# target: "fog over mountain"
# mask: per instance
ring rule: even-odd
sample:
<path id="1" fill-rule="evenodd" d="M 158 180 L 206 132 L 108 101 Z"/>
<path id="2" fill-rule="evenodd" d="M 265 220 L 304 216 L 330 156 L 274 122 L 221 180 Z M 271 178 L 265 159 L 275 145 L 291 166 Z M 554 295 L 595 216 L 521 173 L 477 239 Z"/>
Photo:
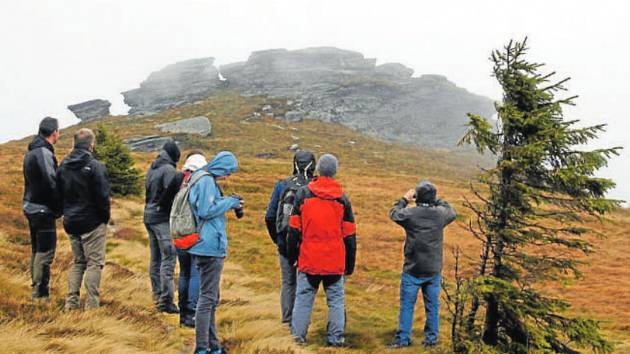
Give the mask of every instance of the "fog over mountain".
<path id="1" fill-rule="evenodd" d="M 126 1 L 118 0 L 90 2 L 71 0 L 60 3 L 36 0 L 25 2 L 3 2 L 0 6 L 0 37 L 3 47 L 0 63 L 2 78 L 0 82 L 0 118 L 3 124 L 0 136 L 1 142 L 33 134 L 41 117 L 48 115 L 59 117 L 65 126 L 78 122 L 66 106 L 97 98 L 112 101 L 112 114 L 125 114 L 129 109 L 120 93 L 135 88 L 151 73 L 173 63 L 194 58 L 215 57 L 214 66 L 246 61 L 253 51 L 281 48 L 292 50 L 311 47 L 337 47 L 362 53 L 367 58 L 377 58 L 376 66 L 393 61 L 413 70 L 415 78 L 437 74 L 474 94 L 500 100 L 500 90 L 490 73 L 489 53 L 513 38 L 529 36 L 532 59 L 546 62 L 559 76 L 571 76 L 570 94 L 578 94 L 577 107 L 568 110 L 567 118 L 581 119 L 584 124 L 609 123 L 609 131 L 593 146 L 629 145 L 626 103 L 630 101 L 629 69 L 630 47 L 627 43 L 630 27 L 626 20 L 629 5 L 622 1 L 599 2 L 595 5 L 563 1 L 531 1 L 526 4 L 496 1 L 471 2 L 451 1 L 428 3 L 401 1 L 212 1 Z M 613 196 L 630 200 L 630 152 L 625 151 L 622 157 L 614 159 L 604 174 L 614 178 L 619 185 Z"/>

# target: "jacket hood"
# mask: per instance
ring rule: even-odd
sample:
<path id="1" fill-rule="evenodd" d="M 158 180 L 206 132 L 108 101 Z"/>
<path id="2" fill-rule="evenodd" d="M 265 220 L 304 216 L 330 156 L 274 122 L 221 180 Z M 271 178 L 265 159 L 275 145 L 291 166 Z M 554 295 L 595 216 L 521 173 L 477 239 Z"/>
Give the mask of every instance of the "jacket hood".
<path id="1" fill-rule="evenodd" d="M 71 152 L 64 160 L 64 164 L 69 168 L 73 170 L 77 170 L 82 168 L 86 166 L 90 161 L 93 157 L 91 152 L 85 149 L 79 148 L 74 148 Z"/>
<path id="2" fill-rule="evenodd" d="M 432 204 L 436 202 L 437 191 L 435 187 L 431 182 L 427 181 L 421 181 L 416 187 L 416 203 L 423 203 Z"/>
<path id="3" fill-rule="evenodd" d="M 312 152 L 303 150 L 304 151 L 299 151 L 294 155 L 293 164 L 294 169 L 293 174 L 295 175 L 299 174 L 309 176 L 307 177 L 312 178 L 315 170 L 316 164 L 316 160 L 315 156 Z"/>
<path id="4" fill-rule="evenodd" d="M 176 167 L 176 163 L 169 154 L 165 150 L 161 150 L 158 155 L 158 156 L 151 166 L 151 169 L 156 169 L 164 165 L 169 164 L 173 166 L 174 167 Z"/>
<path id="5" fill-rule="evenodd" d="M 39 135 L 36 135 L 28 146 L 28 151 L 30 151 L 39 148 L 46 148 L 50 150 L 50 151 L 54 153 L 54 149 L 53 145 L 49 143 L 46 139 Z"/>
<path id="6" fill-rule="evenodd" d="M 238 170 L 238 162 L 234 154 L 230 152 L 226 151 L 222 151 L 217 154 L 203 169 L 212 175 L 216 177 L 221 177 L 230 175 Z"/>
<path id="7" fill-rule="evenodd" d="M 333 178 L 329 177 L 319 176 L 312 180 L 308 185 L 309 190 L 315 195 L 320 198 L 325 199 L 335 199 L 339 198 L 343 196 L 343 191 L 341 185 Z"/>

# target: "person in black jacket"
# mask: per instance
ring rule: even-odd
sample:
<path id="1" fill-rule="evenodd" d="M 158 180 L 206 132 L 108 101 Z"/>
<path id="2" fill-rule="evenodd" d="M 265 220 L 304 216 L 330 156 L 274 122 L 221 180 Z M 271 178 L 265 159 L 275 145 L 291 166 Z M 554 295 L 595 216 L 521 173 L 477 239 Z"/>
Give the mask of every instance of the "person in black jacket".
<path id="1" fill-rule="evenodd" d="M 64 219 L 64 228 L 70 239 L 74 260 L 74 264 L 68 276 L 68 294 L 66 302 L 66 309 L 71 310 L 79 308 L 80 290 L 83 281 L 87 290 L 86 308 L 90 309 L 99 307 L 100 303 L 99 291 L 102 269 L 105 263 L 106 237 L 107 225 L 110 219 L 110 187 L 106 167 L 94 158 L 93 153 L 95 138 L 94 134 L 90 129 L 82 128 L 77 131 L 74 136 L 74 148 L 71 152 L 62 162 L 57 172 L 57 187 L 63 209 Z"/>
<path id="2" fill-rule="evenodd" d="M 54 258 L 57 238 L 55 220 L 59 215 L 59 201 L 56 192 L 56 182 L 57 162 L 53 146 L 59 139 L 58 119 L 46 116 L 39 125 L 39 132 L 28 146 L 28 151 L 24 157 L 23 167 L 24 183 L 23 211 L 29 223 L 31 239 L 31 254 L 30 267 L 32 283 L 32 296 L 34 300 L 38 299 L 49 300 L 49 288 L 50 268 Z"/>
<path id="3" fill-rule="evenodd" d="M 437 344 L 439 331 L 439 296 L 441 288 L 441 274 L 443 262 L 443 229 L 456 219 L 456 211 L 446 202 L 437 198 L 437 189 L 428 181 L 421 181 L 414 190 L 409 190 L 402 199 L 396 202 L 390 213 L 390 218 L 405 229 L 406 235 L 404 250 L 405 259 L 401 279 L 399 325 L 395 341 L 390 347 L 399 348 L 411 345 L 411 333 L 415 303 L 420 289 L 422 290 L 426 318 L 424 330 L 424 346 L 432 346 Z M 407 208 L 408 203 L 415 200 L 415 207 Z"/>
<path id="4" fill-rule="evenodd" d="M 290 263 L 286 256 L 286 240 L 288 228 L 288 222 L 292 209 L 296 193 L 299 188 L 308 184 L 313 178 L 316 165 L 316 159 L 314 154 L 309 151 L 299 151 L 294 155 L 293 164 L 293 174 L 285 179 L 277 182 L 275 186 L 269 203 L 267 209 L 265 219 L 269 235 L 274 243 L 277 247 L 281 274 L 281 308 L 282 322 L 290 325 L 292 317 L 292 313 L 295 300 L 297 268 L 295 263 Z"/>
<path id="5" fill-rule="evenodd" d="M 154 301 L 160 311 L 170 313 L 180 313 L 174 302 L 174 273 L 177 257 L 177 253 L 172 241 L 169 222 L 170 212 L 175 194 L 177 190 L 169 187 L 175 184 L 172 180 L 181 178 L 176 169 L 176 164 L 179 160 L 181 153 L 175 141 L 168 141 L 163 147 L 147 173 L 145 182 L 146 192 L 146 203 L 144 213 L 144 223 L 149 235 L 150 255 L 149 271 Z"/>

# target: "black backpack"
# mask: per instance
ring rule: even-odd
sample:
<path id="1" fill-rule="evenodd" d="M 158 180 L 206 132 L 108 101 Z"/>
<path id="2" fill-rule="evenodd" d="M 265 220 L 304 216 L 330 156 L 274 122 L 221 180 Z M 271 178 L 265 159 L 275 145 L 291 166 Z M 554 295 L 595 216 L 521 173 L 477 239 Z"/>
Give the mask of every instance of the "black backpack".
<path id="1" fill-rule="evenodd" d="M 302 175 L 298 175 L 296 176 L 291 176 L 285 180 L 285 188 L 279 200 L 276 215 L 276 230 L 278 235 L 285 235 L 288 231 L 290 217 L 292 213 L 297 193 L 300 188 L 307 185 L 311 180 Z"/>

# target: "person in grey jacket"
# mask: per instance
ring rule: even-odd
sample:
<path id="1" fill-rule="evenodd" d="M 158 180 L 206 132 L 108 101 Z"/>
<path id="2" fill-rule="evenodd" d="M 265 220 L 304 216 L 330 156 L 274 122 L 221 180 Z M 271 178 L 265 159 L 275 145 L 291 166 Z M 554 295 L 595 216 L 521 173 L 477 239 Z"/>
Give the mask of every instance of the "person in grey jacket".
<path id="1" fill-rule="evenodd" d="M 446 202 L 437 198 L 437 189 L 428 181 L 421 181 L 416 188 L 408 191 L 403 198 L 396 202 L 390 213 L 390 218 L 405 229 L 406 235 L 403 272 L 401 277 L 399 325 L 395 340 L 391 347 L 399 348 L 411 345 L 411 333 L 415 303 L 420 289 L 422 289 L 426 318 L 424 333 L 425 337 L 423 344 L 427 346 L 437 345 L 439 330 L 439 295 L 441 287 L 441 274 L 443 263 L 443 229 L 456 218 L 456 211 Z M 407 208 L 408 203 L 415 201 L 416 206 Z"/>
<path id="2" fill-rule="evenodd" d="M 30 265 L 32 285 L 32 299 L 36 300 L 40 299 L 47 301 L 49 297 L 49 288 L 50 268 L 54 258 L 57 240 L 55 219 L 59 217 L 60 208 L 58 195 L 56 193 L 56 172 L 58 167 L 53 145 L 59 140 L 58 120 L 48 116 L 40 122 L 38 134 L 28 146 L 28 151 L 24 157 L 23 166 L 24 184 L 23 211 L 28 221 L 31 238 L 31 256 Z"/>
<path id="3" fill-rule="evenodd" d="M 146 192 L 146 203 L 144 213 L 144 222 L 149 236 L 150 254 L 149 272 L 154 300 L 158 309 L 163 312 L 172 313 L 180 313 L 174 302 L 174 272 L 177 256 L 170 232 L 169 219 L 174 195 L 168 192 L 171 184 L 178 174 L 176 166 L 181 154 L 177 144 L 173 141 L 168 141 L 163 147 L 147 173 L 145 182 Z"/>

